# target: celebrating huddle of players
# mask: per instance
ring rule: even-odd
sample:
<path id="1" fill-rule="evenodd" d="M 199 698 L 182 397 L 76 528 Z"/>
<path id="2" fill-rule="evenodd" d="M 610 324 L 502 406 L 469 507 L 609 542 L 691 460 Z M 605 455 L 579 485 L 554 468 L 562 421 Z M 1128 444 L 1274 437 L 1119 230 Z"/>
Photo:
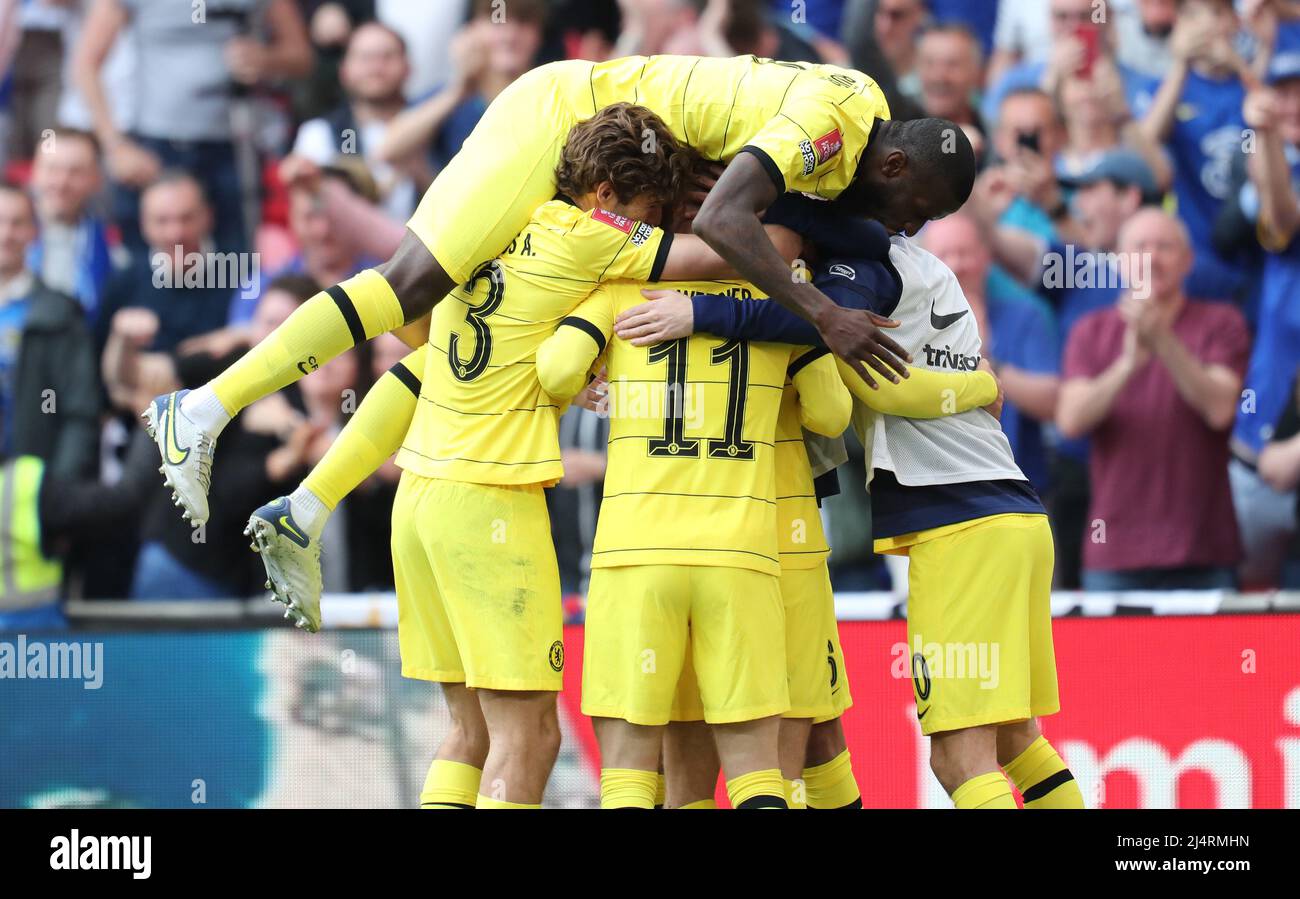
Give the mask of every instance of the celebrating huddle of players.
<path id="1" fill-rule="evenodd" d="M 311 632 L 320 628 L 320 533 L 337 503 L 395 452 L 403 474 L 393 508 L 393 551 L 403 675 L 442 683 L 454 723 L 431 765 L 420 799 L 423 808 L 537 808 L 560 745 L 556 702 L 565 661 L 558 571 L 543 489 L 563 477 L 557 420 L 574 398 L 611 415 L 608 459 L 586 611 L 582 698 L 601 749 L 601 807 L 711 807 L 720 767 L 733 808 L 861 806 L 839 718 L 851 702 L 837 631 L 818 503 L 833 487 L 843 432 L 852 424 L 869 453 L 876 551 L 910 555 L 909 646 L 919 726 L 932 737 L 932 768 L 958 807 L 1016 807 L 1008 777 L 1029 807 L 1083 807 L 1077 785 L 1034 721 L 1058 710 L 1049 600 L 1053 547 L 1041 504 L 1016 465 L 998 424 L 999 386 L 985 367 L 944 368 L 947 360 L 979 358 L 979 332 L 953 275 L 907 238 L 965 201 L 974 175 L 974 155 L 959 127 L 940 119 L 894 122 L 874 81 L 851 69 L 760 60 L 663 56 L 543 65 L 504 91 L 424 197 L 394 258 L 319 294 L 210 385 L 157 398 L 143 415 L 161 450 L 164 476 L 188 519 L 206 521 L 212 458 L 220 431 L 243 406 L 290 383 L 354 345 L 396 328 L 416 348 L 373 388 L 325 457 L 295 492 L 255 511 L 247 528 L 285 612 Z M 997 648 L 994 682 L 947 671 L 920 647 L 975 644 Z M 685 234 L 659 227 L 689 200 L 704 162 L 726 164 Z M 790 264 L 809 255 L 814 278 Z"/>

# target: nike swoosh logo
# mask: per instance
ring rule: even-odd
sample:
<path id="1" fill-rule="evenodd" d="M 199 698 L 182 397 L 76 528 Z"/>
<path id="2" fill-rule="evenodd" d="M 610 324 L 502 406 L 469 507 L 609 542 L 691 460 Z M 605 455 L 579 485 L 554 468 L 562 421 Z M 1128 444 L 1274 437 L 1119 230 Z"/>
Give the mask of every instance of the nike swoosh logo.
<path id="1" fill-rule="evenodd" d="M 936 330 L 943 330 L 950 326 L 963 317 L 970 309 L 964 309 L 952 314 L 942 315 L 936 314 L 934 307 L 934 302 L 932 299 L 932 306 L 930 315 L 931 325 Z"/>
<path id="2" fill-rule="evenodd" d="M 298 531 L 292 523 L 287 515 L 283 515 L 279 517 L 279 523 L 282 528 L 288 532 L 290 536 L 297 539 L 304 547 L 308 541 L 305 535 Z"/>
<path id="3" fill-rule="evenodd" d="M 176 437 L 176 411 L 175 407 L 176 397 L 174 392 L 169 398 L 166 413 L 167 420 L 165 430 L 165 438 L 164 445 L 166 462 L 171 465 L 179 465 L 185 462 L 189 454 L 189 448 L 180 447 Z"/>
<path id="4" fill-rule="evenodd" d="M 918 721 L 922 720 L 929 711 L 931 707 L 927 707 L 923 712 L 918 712 L 917 715 Z"/>

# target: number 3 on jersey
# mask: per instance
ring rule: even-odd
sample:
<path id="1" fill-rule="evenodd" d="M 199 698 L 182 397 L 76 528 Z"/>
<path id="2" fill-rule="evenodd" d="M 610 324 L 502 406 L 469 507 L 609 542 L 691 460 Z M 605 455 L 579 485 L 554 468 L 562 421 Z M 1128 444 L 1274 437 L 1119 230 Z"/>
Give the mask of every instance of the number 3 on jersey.
<path id="1" fill-rule="evenodd" d="M 650 364 L 666 362 L 666 391 L 664 405 L 664 429 L 662 437 L 650 438 L 648 452 L 651 457 L 699 458 L 699 440 L 684 438 L 684 407 L 687 384 L 687 338 L 682 338 L 654 345 L 647 350 Z M 725 458 L 753 460 L 756 444 L 742 439 L 748 386 L 749 364 L 749 350 L 747 342 L 740 340 L 728 340 L 713 348 L 709 359 L 712 364 L 729 366 L 727 406 L 723 438 L 710 438 L 706 441 L 709 458 Z"/>
<path id="2" fill-rule="evenodd" d="M 459 351 L 460 335 L 453 332 L 449 338 L 447 358 L 454 378 L 463 382 L 473 381 L 482 375 L 489 365 L 492 346 L 491 330 L 486 319 L 500 307 L 504 294 L 504 277 L 498 262 L 494 260 L 482 266 L 466 285 L 467 292 L 472 295 L 478 282 L 485 279 L 488 283 L 488 292 L 483 302 L 477 305 L 466 305 L 466 320 L 471 326 L 475 335 L 475 345 L 469 359 L 461 359 Z"/>

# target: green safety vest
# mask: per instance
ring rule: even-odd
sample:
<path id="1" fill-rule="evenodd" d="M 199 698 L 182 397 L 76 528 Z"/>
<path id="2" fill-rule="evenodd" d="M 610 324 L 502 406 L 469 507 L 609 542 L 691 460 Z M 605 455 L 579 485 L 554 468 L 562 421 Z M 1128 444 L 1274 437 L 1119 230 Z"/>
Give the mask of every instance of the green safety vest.
<path id="1" fill-rule="evenodd" d="M 49 559 L 42 553 L 38 501 L 44 466 L 42 459 L 31 456 L 20 456 L 0 466 L 0 611 L 17 611 L 46 605 L 58 600 L 62 576 L 62 566 L 58 561 Z"/>

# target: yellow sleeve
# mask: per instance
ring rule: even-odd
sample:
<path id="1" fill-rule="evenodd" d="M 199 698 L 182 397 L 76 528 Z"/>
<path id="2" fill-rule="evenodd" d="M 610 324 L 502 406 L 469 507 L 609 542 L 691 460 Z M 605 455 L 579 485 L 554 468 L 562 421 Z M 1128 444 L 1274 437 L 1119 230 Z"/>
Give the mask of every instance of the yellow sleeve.
<path id="1" fill-rule="evenodd" d="M 808 430 L 829 437 L 837 437 L 845 431 L 849 424 L 852 412 L 852 397 L 836 369 L 834 357 L 823 347 L 796 352 L 787 372 L 799 396 L 801 425 Z"/>
<path id="2" fill-rule="evenodd" d="M 573 269 L 584 273 L 590 280 L 598 282 L 625 280 L 646 282 L 660 280 L 672 240 L 671 234 L 644 222 L 640 222 L 600 209 L 595 209 L 583 215 L 577 222 L 565 243 L 571 248 Z"/>
<path id="3" fill-rule="evenodd" d="M 874 92 L 864 94 L 823 81 L 807 98 L 787 98 L 779 114 L 765 124 L 743 149 L 756 155 L 782 191 L 812 193 L 833 200 L 852 182 L 875 118 L 888 118 L 888 108 L 881 96 L 878 101 Z"/>
<path id="4" fill-rule="evenodd" d="M 540 345 L 536 354 L 536 368 L 541 388 L 553 396 L 565 399 L 572 398 L 586 386 L 592 365 L 603 352 L 613 329 L 614 311 L 611 296 L 607 290 L 597 289 L 571 314 L 561 321 L 555 333 Z"/>
<path id="5" fill-rule="evenodd" d="M 910 377 L 896 384 L 877 376 L 878 389 L 871 389 L 843 360 L 835 359 L 839 374 L 853 395 L 870 408 L 881 413 L 909 418 L 932 419 L 960 413 L 993 403 L 997 396 L 996 379 L 986 371 L 962 372 L 941 372 L 909 366 Z"/>

